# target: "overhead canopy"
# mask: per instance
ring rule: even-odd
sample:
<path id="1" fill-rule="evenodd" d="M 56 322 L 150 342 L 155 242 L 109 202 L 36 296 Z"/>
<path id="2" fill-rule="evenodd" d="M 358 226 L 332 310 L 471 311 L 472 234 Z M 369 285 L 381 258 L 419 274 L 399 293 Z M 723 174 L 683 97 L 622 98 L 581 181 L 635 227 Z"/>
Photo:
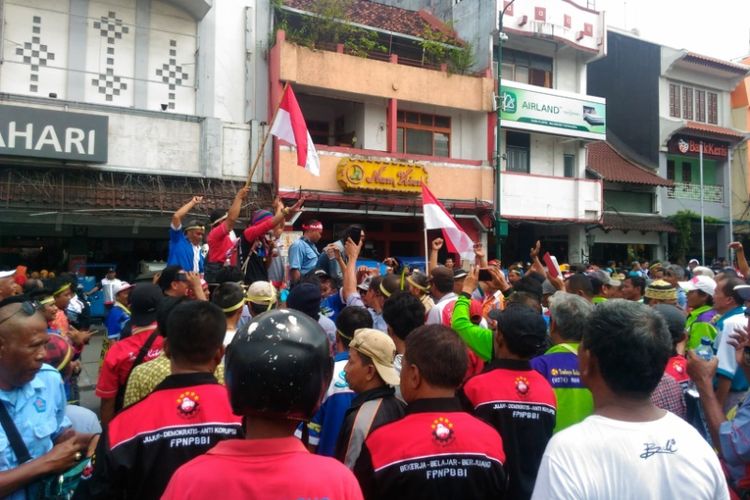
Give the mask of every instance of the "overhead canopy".
<path id="1" fill-rule="evenodd" d="M 607 141 L 599 141 L 587 145 L 587 169 L 606 181 L 657 186 L 672 186 L 674 182 L 658 175 L 651 170 L 641 166 L 626 158 L 618 152 Z"/>
<path id="2" fill-rule="evenodd" d="M 625 215 L 614 213 L 605 213 L 602 220 L 601 226 L 605 231 L 616 230 L 650 232 L 650 231 L 659 232 L 676 233 L 677 231 L 673 225 L 665 218 L 658 216 L 649 216 Z"/>
<path id="3" fill-rule="evenodd" d="M 211 8 L 214 0 L 164 0 L 167 2 L 187 12 L 197 21 L 202 20 Z"/>

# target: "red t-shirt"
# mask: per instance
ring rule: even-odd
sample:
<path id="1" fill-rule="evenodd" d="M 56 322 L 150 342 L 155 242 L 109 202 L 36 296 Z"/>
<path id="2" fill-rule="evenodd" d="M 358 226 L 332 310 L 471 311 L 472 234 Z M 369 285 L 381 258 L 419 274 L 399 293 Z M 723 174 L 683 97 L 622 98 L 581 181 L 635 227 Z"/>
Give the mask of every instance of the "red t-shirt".
<path id="1" fill-rule="evenodd" d="M 687 361 L 685 357 L 681 355 L 677 355 L 670 358 L 667 363 L 665 370 L 665 372 L 673 377 L 680 385 L 689 383 L 689 377 L 687 373 Z"/>
<path id="2" fill-rule="evenodd" d="M 352 472 L 336 459 L 311 454 L 296 437 L 247 440 L 232 439 L 220 442 L 205 454 L 194 459 L 179 468 L 172 477 L 161 499 L 213 499 L 219 496 L 222 500 L 243 499 L 314 499 L 358 500 L 363 498 L 359 485 Z"/>
<path id="3" fill-rule="evenodd" d="M 214 263 L 224 264 L 228 254 L 230 257 L 230 261 L 231 265 L 236 265 L 237 257 L 236 245 L 238 244 L 238 240 L 233 241 L 227 228 L 225 222 L 222 222 L 212 228 L 207 237 L 207 243 L 209 247 L 207 258 L 207 262 Z"/>
<path id="4" fill-rule="evenodd" d="M 155 322 L 148 326 L 137 328 L 137 334 L 135 328 L 132 336 L 114 343 L 107 352 L 100 370 L 95 392 L 98 397 L 107 399 L 116 397 L 119 387 L 124 386 L 137 356 L 141 348 L 156 328 Z M 158 357 L 161 353 L 164 338 L 158 334 L 142 362 L 144 363 Z"/>

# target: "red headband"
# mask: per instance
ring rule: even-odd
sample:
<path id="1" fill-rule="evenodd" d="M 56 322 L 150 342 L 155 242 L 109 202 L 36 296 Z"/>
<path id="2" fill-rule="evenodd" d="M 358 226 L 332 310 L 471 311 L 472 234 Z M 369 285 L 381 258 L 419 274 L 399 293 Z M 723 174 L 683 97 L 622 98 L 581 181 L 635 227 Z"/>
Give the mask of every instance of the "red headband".
<path id="1" fill-rule="evenodd" d="M 323 230 L 323 226 L 322 223 L 313 223 L 315 224 L 303 225 L 302 224 L 302 229 L 306 231 L 311 230 Z"/>

